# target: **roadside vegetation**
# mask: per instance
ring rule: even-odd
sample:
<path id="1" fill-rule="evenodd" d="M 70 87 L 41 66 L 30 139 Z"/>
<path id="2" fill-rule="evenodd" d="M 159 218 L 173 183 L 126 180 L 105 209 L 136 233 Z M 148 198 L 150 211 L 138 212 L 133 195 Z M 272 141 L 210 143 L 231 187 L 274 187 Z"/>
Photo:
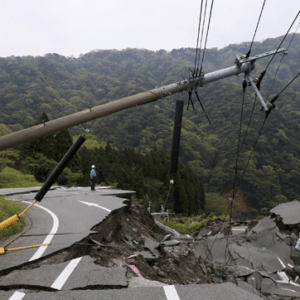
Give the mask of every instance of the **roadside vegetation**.
<path id="1" fill-rule="evenodd" d="M 206 227 L 209 221 L 214 221 L 220 219 L 223 221 L 229 221 L 228 207 L 229 208 L 230 201 L 229 201 L 220 195 L 216 193 L 206 193 L 205 198 L 206 196 L 206 202 L 205 207 L 201 214 L 196 216 L 189 217 L 178 215 L 175 217 L 171 218 L 170 222 L 168 222 L 164 219 L 160 220 L 163 224 L 176 230 L 182 234 L 190 234 L 194 232 L 199 231 L 201 228 Z M 232 212 L 236 213 L 237 209 L 234 207 Z"/>
<path id="2" fill-rule="evenodd" d="M 0 196 L 0 223 L 11 217 L 16 214 L 18 215 L 20 213 L 24 210 L 26 206 L 20 202 L 16 202 L 4 199 L 4 196 Z M 22 231 L 26 224 L 26 220 L 24 216 L 22 215 L 19 221 L 18 221 L 2 230 L 0 230 L 0 243 L 6 238 L 12 235 L 17 233 L 22 232 Z"/>
<path id="3" fill-rule="evenodd" d="M 229 216 L 225 216 L 225 215 L 220 216 L 210 215 L 206 217 L 203 215 L 200 216 L 190 217 L 174 218 L 168 222 L 164 219 L 160 221 L 167 226 L 176 230 L 177 231 L 182 234 L 190 234 L 194 232 L 198 231 L 202 228 L 207 226 L 209 221 L 214 221 L 218 219 L 220 219 L 223 221 L 227 221 L 229 220 Z"/>
<path id="4" fill-rule="evenodd" d="M 25 174 L 10 167 L 5 167 L 0 174 L 0 188 L 13 188 L 30 187 L 41 186 L 41 183 L 40 183 L 36 181 L 34 176 L 33 175 Z"/>

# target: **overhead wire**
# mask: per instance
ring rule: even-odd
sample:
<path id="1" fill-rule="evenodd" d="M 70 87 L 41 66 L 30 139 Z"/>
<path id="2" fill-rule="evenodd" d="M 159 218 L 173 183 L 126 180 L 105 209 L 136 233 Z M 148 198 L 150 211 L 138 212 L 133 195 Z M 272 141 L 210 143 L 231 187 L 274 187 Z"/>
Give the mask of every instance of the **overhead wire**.
<path id="1" fill-rule="evenodd" d="M 236 179 L 238 166 L 238 162 L 241 150 L 245 141 L 250 125 L 256 100 L 257 99 L 255 99 L 250 117 L 248 123 L 246 131 L 243 139 L 242 144 L 240 144 L 241 132 L 242 124 L 242 120 L 244 105 L 245 91 L 247 86 L 247 82 L 244 78 L 243 85 L 243 96 L 241 112 L 240 123 L 238 135 L 238 141 L 236 158 L 234 176 L 232 194 L 232 199 L 228 208 L 227 213 L 227 215 L 229 211 L 230 217 L 230 222 L 232 217 L 233 204 L 236 193 L 238 189 L 239 185 L 236 187 Z M 261 18 L 264 8 L 266 1 L 267 0 L 264 0 L 259 17 L 256 27 L 248 53 L 247 52 L 246 57 L 247 59 L 250 55 L 251 51 L 257 31 Z M 265 70 L 260 76 L 257 84 L 257 88 L 260 89 L 260 84 L 262 79 L 265 74 Z M 226 258 L 226 252 L 228 249 L 228 238 L 227 238 L 225 254 L 225 260 Z M 240 179 L 239 184 L 240 184 L 241 180 Z"/>
<path id="2" fill-rule="evenodd" d="M 250 125 L 256 100 L 257 99 L 255 99 L 251 114 L 248 123 L 246 131 L 241 145 L 240 144 L 241 131 L 242 123 L 242 118 L 244 105 L 245 91 L 247 86 L 247 82 L 244 78 L 243 85 L 243 96 L 241 112 L 240 124 L 238 136 L 238 146 L 237 150 L 235 167 L 233 185 L 232 195 L 232 199 L 229 208 L 230 215 L 230 219 L 231 221 L 233 205 L 236 191 L 236 180 L 238 165 L 238 163 L 240 152 L 244 144 Z M 266 0 L 264 0 L 259 17 L 257 23 L 253 36 L 251 44 L 246 56 L 247 59 L 250 55 L 255 38 L 262 14 L 265 6 Z M 260 76 L 259 80 L 257 84 L 258 90 L 260 87 L 260 83 L 265 73 L 264 71 Z"/>
<path id="3" fill-rule="evenodd" d="M 199 41 L 200 29 L 201 25 L 202 13 L 203 0 L 201 0 L 200 13 L 199 17 L 198 32 L 197 37 L 196 50 L 195 59 L 194 72 L 194 76 L 195 74 L 196 67 L 197 65 L 198 49 Z M 199 50 L 200 52 L 201 50 L 201 45 Z"/>
<path id="4" fill-rule="evenodd" d="M 285 87 L 278 93 L 276 97 L 277 97 L 276 100 L 278 98 L 281 93 L 282 95 L 282 91 L 283 93 L 292 83 L 300 74 L 300 71 Z"/>
<path id="5" fill-rule="evenodd" d="M 260 21 L 262 14 L 265 4 L 266 0 L 264 0 L 260 14 L 256 27 L 252 40 L 249 51 L 248 52 L 246 55 L 246 59 L 247 58 L 250 56 L 252 47 L 253 45 L 256 34 Z"/>
<path id="6" fill-rule="evenodd" d="M 278 50 L 284 41 L 288 34 L 294 24 L 300 13 L 300 10 L 299 10 L 294 20 L 289 28 L 287 32 L 283 38 L 281 42 L 277 48 L 276 51 L 269 62 L 266 68 L 265 67 L 265 71 L 267 70 L 275 56 Z"/>
<path id="7" fill-rule="evenodd" d="M 272 57 L 264 71 L 263 71 L 259 77 L 257 85 L 257 88 L 260 89 L 260 85 L 263 78 L 275 55 L 282 44 L 299 15 L 300 11 L 299 11 L 296 16 L 288 30 L 281 42 L 277 48 L 275 53 Z M 241 178 L 238 186 L 239 186 L 244 175 L 247 167 L 252 156 L 264 126 L 267 118 L 271 110 L 270 108 L 266 113 L 265 118 L 257 138 L 254 145 L 251 153 L 247 163 L 243 171 L 243 174 Z M 300 72 L 278 95 L 273 98 L 270 102 L 271 103 L 275 102 L 278 97 L 300 74 Z M 265 4 L 265 2 L 264 1 L 263 6 L 261 11 L 261 15 Z M 249 121 L 248 125 L 246 133 L 247 133 L 249 126 L 250 122 Z M 245 134 L 244 139 L 245 141 L 246 135 L 246 134 Z M 251 117 L 252 119 L 252 115 L 251 113 Z M 234 192 L 233 190 L 233 194 L 234 196 Z M 237 170 L 234 171 L 237 172 Z M 260 22 L 260 17 L 259 20 Z M 252 43 L 251 46 L 252 48 Z"/>
<path id="8" fill-rule="evenodd" d="M 272 91 L 277 75 L 281 65 L 283 61 L 284 55 L 282 55 L 282 59 L 281 57 L 280 63 L 279 63 L 274 76 L 271 86 L 268 92 L 267 99 L 269 99 L 271 91 Z M 286 51 L 288 51 L 296 34 L 296 33 L 298 30 L 300 23 L 300 21 L 295 31 L 287 48 Z"/>
<path id="9" fill-rule="evenodd" d="M 210 13 L 208 25 L 206 36 L 205 45 L 204 43 L 204 48 L 203 52 L 201 65 L 200 69 L 200 73 L 201 75 L 203 63 L 206 49 L 207 42 L 208 36 L 210 25 L 212 14 L 213 7 L 214 1 L 215 0 L 212 0 L 211 4 Z"/>
<path id="10" fill-rule="evenodd" d="M 240 122 L 238 134 L 237 152 L 236 159 L 235 172 L 233 184 L 233 193 L 232 202 L 233 202 L 235 195 L 235 185 L 237 172 L 238 162 L 241 146 L 240 148 L 240 143 L 242 124 L 243 114 L 244 106 L 245 92 L 247 85 L 247 83 L 245 79 L 244 78 L 243 85 L 243 91 L 242 104 L 240 118 Z M 231 216 L 230 214 L 230 218 L 231 220 Z"/>
<path id="11" fill-rule="evenodd" d="M 255 106 L 256 104 L 257 96 L 255 93 L 255 99 L 254 99 L 252 108 L 251 112 L 247 126 L 247 128 L 245 132 L 244 137 L 242 142 L 241 147 L 242 148 L 245 142 L 246 136 L 247 136 L 250 125 L 252 118 Z"/>
<path id="12" fill-rule="evenodd" d="M 252 149 L 251 153 L 245 166 L 243 170 L 242 176 L 240 178 L 237 188 L 239 187 L 245 174 L 247 168 L 249 163 L 250 162 L 259 139 L 261 135 L 267 119 L 269 112 L 270 114 L 271 108 L 266 114 L 259 132 Z M 260 84 L 275 55 L 282 44 L 299 15 L 300 10 L 297 15 L 289 29 L 281 42 L 276 50 L 275 54 L 272 57 L 264 71 L 260 74 L 259 80 L 257 84 L 258 89 L 260 89 Z M 235 174 L 233 186 L 233 198 L 230 204 L 230 221 L 231 219 L 233 201 L 235 194 L 235 186 L 237 170 L 237 164 L 240 150 L 242 146 L 240 147 L 240 140 L 241 120 L 240 122 L 240 126 L 238 142 L 238 148 L 236 161 Z M 257 24 L 251 45 L 249 50 L 247 54 L 247 58 L 250 54 L 254 39 L 261 17 L 265 4 L 266 0 L 265 0 L 263 4 L 259 19 Z M 271 103 L 275 101 L 282 92 L 300 75 L 300 71 L 283 90 L 276 96 L 271 100 Z M 256 97 L 255 99 L 250 118 L 248 123 L 247 130 L 242 143 L 243 144 L 245 140 L 247 132 L 249 128 L 253 113 L 256 101 Z M 229 248 L 229 233 L 226 241 L 225 260 L 226 262 L 226 254 Z M 243 105 L 242 106 L 241 117 L 243 112 Z M 244 92 L 243 94 L 243 102 L 244 104 Z M 224 219 L 225 219 L 228 213 L 227 209 L 227 213 Z"/>
<path id="13" fill-rule="evenodd" d="M 204 33 L 205 22 L 206 18 L 207 2 L 209 0 L 206 0 L 205 4 L 204 15 L 202 26 L 202 29 L 200 43 L 200 50 L 198 54 L 197 61 L 198 61 L 197 66 L 196 76 L 198 76 L 198 71 L 199 71 L 199 75 L 201 75 L 201 71 L 199 69 L 200 65 L 201 50 L 202 46 L 202 41 Z"/>

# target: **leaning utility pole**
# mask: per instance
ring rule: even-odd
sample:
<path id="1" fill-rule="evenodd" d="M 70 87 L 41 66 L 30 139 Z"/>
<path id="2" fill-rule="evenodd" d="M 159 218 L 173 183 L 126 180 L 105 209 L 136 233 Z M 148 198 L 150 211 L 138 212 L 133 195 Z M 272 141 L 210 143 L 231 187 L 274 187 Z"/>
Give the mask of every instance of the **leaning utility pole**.
<path id="1" fill-rule="evenodd" d="M 171 84 L 117 100 L 76 113 L 31 127 L 0 137 L 0 150 L 4 150 L 42 137 L 78 125 L 124 110 L 137 106 L 153 102 L 161 98 L 185 91 L 192 90 L 214 81 L 215 81 L 238 74 L 244 73 L 254 89 L 263 108 L 268 112 L 268 108 L 254 82 L 250 76 L 251 71 L 255 68 L 254 62 L 258 59 L 284 52 L 286 55 L 285 49 L 280 49 L 247 58 L 239 57 L 237 56 L 234 66 L 203 75 L 203 74 L 196 78 L 192 78 Z"/>

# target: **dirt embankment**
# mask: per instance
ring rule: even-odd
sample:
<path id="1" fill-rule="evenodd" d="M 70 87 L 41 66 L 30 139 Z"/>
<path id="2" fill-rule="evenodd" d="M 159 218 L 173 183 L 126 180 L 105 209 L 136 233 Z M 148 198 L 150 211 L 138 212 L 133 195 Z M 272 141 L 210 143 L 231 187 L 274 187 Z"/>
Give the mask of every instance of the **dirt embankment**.
<path id="1" fill-rule="evenodd" d="M 154 280 L 169 284 L 213 283 L 219 283 L 227 281 L 234 282 L 234 278 L 237 276 L 235 267 L 226 266 L 226 265 L 202 259 L 194 250 L 194 242 L 181 240 L 177 242 L 172 240 L 161 243 L 168 233 L 158 226 L 150 214 L 142 207 L 133 202 L 132 206 L 117 216 L 113 214 L 107 219 L 99 225 L 92 229 L 98 232 L 92 237 L 92 241 L 102 243 L 89 248 L 88 253 L 90 256 L 96 259 L 96 263 L 105 267 L 123 267 L 127 265 L 135 265 L 143 277 L 150 280 Z M 129 268 L 127 274 L 129 278 L 137 275 Z M 130 258 L 127 257 L 138 254 Z"/>

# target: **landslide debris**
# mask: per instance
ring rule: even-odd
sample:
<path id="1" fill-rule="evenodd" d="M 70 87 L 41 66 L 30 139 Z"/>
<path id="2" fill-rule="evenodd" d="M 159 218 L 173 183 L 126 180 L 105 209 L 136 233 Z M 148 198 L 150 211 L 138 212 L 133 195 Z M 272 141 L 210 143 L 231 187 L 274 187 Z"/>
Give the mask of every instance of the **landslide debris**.
<path id="1" fill-rule="evenodd" d="M 96 263 L 105 267 L 123 267 L 127 265 L 134 265 L 145 279 L 159 281 L 166 284 L 190 284 L 233 282 L 238 275 L 235 267 L 203 259 L 198 255 L 194 248 L 194 240 L 177 237 L 173 237 L 166 231 L 157 225 L 151 214 L 141 206 L 133 202 L 130 207 L 117 216 L 113 214 L 99 225 L 92 229 L 98 233 L 90 237 L 95 246 L 89 248 L 88 254 L 92 257 L 96 259 Z M 127 277 L 130 278 L 138 276 L 128 267 Z M 217 225 L 221 228 L 224 229 L 224 226 Z"/>

